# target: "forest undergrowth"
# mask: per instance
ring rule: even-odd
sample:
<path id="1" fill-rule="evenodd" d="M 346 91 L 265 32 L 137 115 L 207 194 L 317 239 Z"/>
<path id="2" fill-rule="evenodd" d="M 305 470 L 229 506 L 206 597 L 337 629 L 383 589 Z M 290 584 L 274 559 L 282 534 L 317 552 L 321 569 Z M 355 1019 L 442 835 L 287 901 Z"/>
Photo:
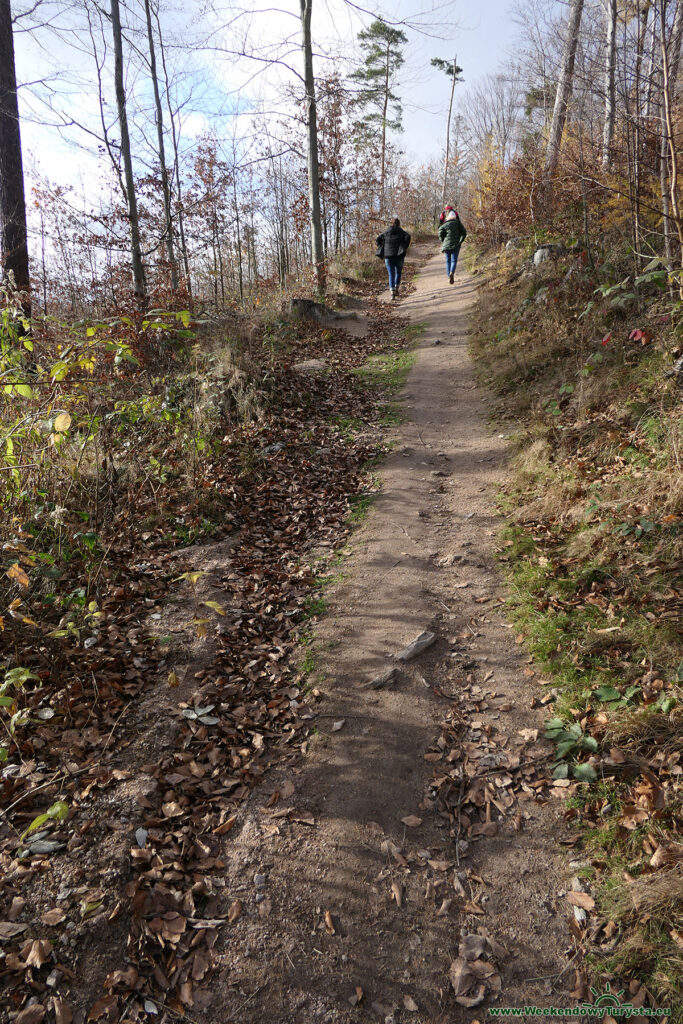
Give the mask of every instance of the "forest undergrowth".
<path id="1" fill-rule="evenodd" d="M 1 724 L 0 914 L 2 1021 L 138 1020 L 150 1014 L 200 1012 L 208 993 L 213 947 L 242 911 L 212 880 L 238 807 L 271 764 L 298 756 L 312 723 L 300 643 L 318 606 L 320 574 L 348 534 L 359 506 L 375 488 L 371 465 L 384 452 L 383 429 L 397 417 L 392 401 L 414 338 L 391 308 L 374 301 L 382 280 L 376 262 L 346 281 L 345 298 L 365 302 L 369 330 L 364 337 L 294 318 L 276 307 L 259 320 L 196 321 L 186 311 L 69 327 L 47 324 L 35 331 L 20 360 L 10 311 L 5 317 L 2 467 L 3 532 L 0 709 Z M 158 632 L 167 603 L 188 587 L 200 595 L 186 606 L 189 630 L 215 640 L 215 658 L 187 681 L 172 659 L 174 637 Z M 205 601 L 191 553 L 214 541 L 229 545 L 228 561 Z M 161 690 L 177 695 L 175 706 L 156 711 L 145 699 Z M 296 367 L 312 357 L 326 362 L 315 370 Z"/>
<path id="2" fill-rule="evenodd" d="M 495 422 L 510 432 L 514 449 L 513 474 L 499 501 L 508 523 L 499 554 L 511 587 L 509 610 L 520 643 L 526 645 L 545 674 L 538 697 L 550 709 L 546 735 L 556 743 L 554 774 L 567 788 L 566 818 L 576 823 L 574 855 L 587 891 L 570 924 L 596 979 L 624 988 L 634 1006 L 669 1006 L 680 1021 L 683 971 L 683 846 L 680 841 L 682 752 L 683 616 L 683 390 L 673 365 L 683 343 L 680 304 L 669 294 L 667 271 L 655 260 L 636 277 L 631 266 L 589 262 L 586 252 L 568 250 L 534 268 L 529 258 L 535 248 L 531 241 L 496 252 L 478 253 L 474 268 L 483 281 L 472 329 L 472 353 L 480 376 L 496 396 Z"/>

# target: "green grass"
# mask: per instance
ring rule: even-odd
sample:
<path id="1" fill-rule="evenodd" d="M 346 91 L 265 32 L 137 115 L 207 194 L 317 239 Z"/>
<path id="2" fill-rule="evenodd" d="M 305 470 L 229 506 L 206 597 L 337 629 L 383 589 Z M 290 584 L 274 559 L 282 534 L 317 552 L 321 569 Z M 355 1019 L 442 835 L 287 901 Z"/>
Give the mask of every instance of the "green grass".
<path id="1" fill-rule="evenodd" d="M 404 386 L 409 372 L 415 362 L 416 354 L 411 350 L 404 349 L 372 356 L 363 365 L 352 370 L 366 385 L 375 387 L 380 386 L 387 394 L 394 394 Z"/>
<path id="2" fill-rule="evenodd" d="M 356 434 L 363 430 L 364 426 L 363 421 L 356 417 L 342 416 L 334 416 L 331 421 L 336 428 L 340 436 L 346 440 L 352 440 Z"/>
<path id="3" fill-rule="evenodd" d="M 354 495 L 349 498 L 349 503 L 351 507 L 349 518 L 353 525 L 358 526 L 367 519 L 371 507 L 376 497 L 374 494 L 363 494 L 359 495 Z"/>
<path id="4" fill-rule="evenodd" d="M 417 322 L 406 326 L 402 329 L 402 333 L 407 340 L 415 341 L 424 334 L 427 332 L 427 324 L 423 322 Z"/>

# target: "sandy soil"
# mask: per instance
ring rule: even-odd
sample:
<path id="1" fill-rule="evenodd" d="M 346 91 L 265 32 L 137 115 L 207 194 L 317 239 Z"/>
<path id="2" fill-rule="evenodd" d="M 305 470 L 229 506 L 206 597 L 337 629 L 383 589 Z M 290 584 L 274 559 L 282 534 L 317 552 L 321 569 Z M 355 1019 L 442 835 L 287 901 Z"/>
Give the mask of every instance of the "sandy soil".
<path id="1" fill-rule="evenodd" d="M 381 468 L 382 491 L 352 543 L 341 581 L 328 591 L 329 611 L 316 629 L 314 686 L 319 690 L 317 728 L 303 764 L 269 780 L 240 814 L 241 831 L 225 838 L 226 895 L 243 902 L 244 912 L 214 950 L 219 966 L 211 1004 L 196 1016 L 204 1020 L 283 1024 L 372 1020 L 430 1022 L 485 1020 L 488 1005 L 572 1005 L 573 957 L 563 894 L 574 871 L 556 841 L 567 831 L 560 801 L 527 786 L 517 790 L 513 810 L 492 834 L 466 837 L 438 808 L 432 783 L 437 760 L 444 755 L 444 722 L 457 725 L 462 740 L 473 752 L 504 749 L 533 760 L 547 752 L 536 736 L 546 714 L 534 698 L 544 691 L 503 617 L 499 601 L 505 593 L 492 557 L 499 525 L 494 508 L 496 488 L 506 472 L 506 443 L 487 427 L 485 397 L 474 383 L 467 351 L 467 320 L 475 289 L 462 267 L 450 287 L 439 255 L 427 263 L 414 292 L 400 300 L 400 312 L 426 325 L 404 395 L 405 422 L 394 434 L 396 446 Z M 473 1009 L 458 1003 L 448 974 L 463 936 L 474 933 L 492 938 L 494 952 L 488 956 L 502 982 L 499 995 L 487 988 L 486 1000 Z M 437 640 L 425 653 L 404 664 L 393 658 L 424 629 L 434 631 Z M 370 685 L 383 671 L 396 666 L 397 678 L 377 690 Z M 275 789 L 279 800 L 267 806 Z"/>

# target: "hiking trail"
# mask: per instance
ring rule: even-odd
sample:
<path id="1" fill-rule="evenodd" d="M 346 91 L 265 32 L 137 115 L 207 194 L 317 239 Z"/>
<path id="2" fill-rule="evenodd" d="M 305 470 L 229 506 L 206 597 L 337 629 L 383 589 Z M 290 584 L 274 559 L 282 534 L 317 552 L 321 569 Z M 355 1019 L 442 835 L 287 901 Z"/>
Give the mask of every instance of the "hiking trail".
<path id="1" fill-rule="evenodd" d="M 569 829 L 562 816 L 561 790 L 542 780 L 549 747 L 543 740 L 544 711 L 531 664 L 503 619 L 504 587 L 493 559 L 499 522 L 495 510 L 496 489 L 506 473 L 506 443 L 486 426 L 486 396 L 475 383 L 467 348 L 467 323 L 476 290 L 462 267 L 449 287 L 440 255 L 431 258 L 397 308 L 415 324 L 426 324 L 403 397 L 404 423 L 393 432 L 394 449 L 381 466 L 382 490 L 360 529 L 352 536 L 341 579 L 326 592 L 328 611 L 315 629 L 316 727 L 303 763 L 270 773 L 239 815 L 240 830 L 226 845 L 226 885 L 246 910 L 219 946 L 209 1019 L 246 1022 L 347 1022 L 371 1019 L 430 1023 L 485 1019 L 488 1006 L 572 1005 L 573 953 L 566 919 L 572 910 L 563 898 L 574 871 L 556 843 Z M 437 638 L 425 652 L 403 664 L 394 657 L 424 630 Z"/>

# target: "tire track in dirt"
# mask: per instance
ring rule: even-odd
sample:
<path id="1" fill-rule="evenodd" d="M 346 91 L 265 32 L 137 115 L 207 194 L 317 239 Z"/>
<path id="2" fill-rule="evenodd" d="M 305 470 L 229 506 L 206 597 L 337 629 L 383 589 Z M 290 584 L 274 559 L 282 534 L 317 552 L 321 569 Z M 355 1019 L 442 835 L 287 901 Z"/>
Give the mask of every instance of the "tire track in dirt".
<path id="1" fill-rule="evenodd" d="M 573 870 L 555 843 L 565 829 L 560 802 L 525 786 L 518 794 L 516 822 L 502 820 L 494 835 L 463 839 L 427 793 L 445 716 L 454 703 L 463 742 L 476 746 L 494 738 L 514 757 L 543 757 L 547 749 L 536 739 L 546 713 L 534 707 L 533 672 L 492 601 L 502 586 L 492 557 L 498 523 L 494 511 L 495 488 L 505 473 L 506 445 L 486 429 L 484 397 L 474 384 L 467 348 L 467 320 L 475 285 L 460 270 L 455 287 L 449 287 L 440 258 L 431 259 L 399 309 L 415 323 L 428 323 L 404 396 L 405 424 L 395 431 L 396 448 L 382 465 L 383 490 L 352 543 L 353 553 L 343 565 L 344 579 L 328 591 L 329 611 L 316 630 L 317 729 L 302 765 L 278 776 L 252 797 L 241 818 L 241 832 L 225 842 L 226 894 L 243 903 L 243 913 L 216 952 L 220 977 L 205 1019 L 247 1022 L 347 1022 L 363 1020 L 466 1021 L 486 1014 L 485 1004 L 475 1011 L 457 1003 L 447 974 L 464 934 L 490 936 L 503 988 L 494 1005 L 573 1005 L 567 905 L 561 897 Z M 438 637 L 431 649 L 404 666 L 391 658 L 426 628 Z M 396 680 L 376 690 L 371 682 L 392 665 L 399 669 Z"/>

